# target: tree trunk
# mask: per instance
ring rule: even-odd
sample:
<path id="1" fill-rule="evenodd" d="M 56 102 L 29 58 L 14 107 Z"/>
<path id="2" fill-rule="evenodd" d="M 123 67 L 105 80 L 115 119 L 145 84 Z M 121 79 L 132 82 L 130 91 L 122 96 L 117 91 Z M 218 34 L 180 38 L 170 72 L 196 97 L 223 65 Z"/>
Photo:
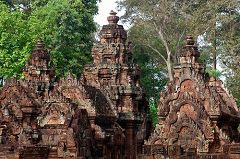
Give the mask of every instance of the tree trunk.
<path id="1" fill-rule="evenodd" d="M 173 79 L 172 71 L 171 64 L 171 51 L 170 50 L 167 42 L 163 35 L 161 28 L 158 30 L 158 33 L 160 37 L 160 38 L 162 41 L 166 50 L 167 54 L 167 58 L 166 62 L 168 71 L 168 76 L 170 81 L 174 80 Z"/>
<path id="2" fill-rule="evenodd" d="M 168 72 L 168 76 L 170 81 L 173 81 L 172 66 L 171 65 L 171 53 L 168 53 L 167 66 Z"/>

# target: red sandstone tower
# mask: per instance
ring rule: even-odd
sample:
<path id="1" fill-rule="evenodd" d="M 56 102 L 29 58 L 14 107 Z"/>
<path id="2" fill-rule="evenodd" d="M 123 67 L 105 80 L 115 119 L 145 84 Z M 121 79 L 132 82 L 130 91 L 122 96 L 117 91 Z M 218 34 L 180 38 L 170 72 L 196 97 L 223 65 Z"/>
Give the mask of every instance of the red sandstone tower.
<path id="1" fill-rule="evenodd" d="M 138 66 L 132 62 L 132 56 L 131 43 L 126 44 L 127 34 L 122 25 L 118 25 L 119 18 L 115 12 L 111 11 L 110 16 L 107 18 L 109 23 L 108 25 L 104 25 L 100 33 L 100 41 L 98 45 L 92 49 L 92 54 L 94 62 L 92 65 L 86 66 L 83 75 L 85 84 L 95 87 L 99 89 L 104 90 L 105 94 L 110 98 L 113 103 L 114 107 L 117 117 L 117 121 L 125 131 L 125 137 L 124 156 L 129 159 L 134 159 L 137 155 L 137 148 L 140 152 L 141 146 L 139 146 L 143 143 L 144 135 L 139 135 L 145 133 L 144 129 L 139 131 L 139 127 L 143 122 L 147 107 L 146 102 L 143 91 L 139 85 L 140 71 Z"/>
<path id="2" fill-rule="evenodd" d="M 178 65 L 173 68 L 174 76 L 174 80 L 168 83 L 166 91 L 161 92 L 161 97 L 158 106 L 159 121 L 154 132 L 151 136 L 144 149 L 144 153 L 159 156 L 166 155 L 176 159 L 182 155 L 198 158 L 213 157 L 213 156 L 232 159 L 239 158 L 240 139 L 240 135 L 238 130 L 238 126 L 240 122 L 240 113 L 234 100 L 229 94 L 223 86 L 221 81 L 213 77 L 209 77 L 205 71 L 205 66 L 199 62 L 200 53 L 194 43 L 193 37 L 189 36 L 186 39 L 186 44 L 180 51 L 178 62 Z"/>

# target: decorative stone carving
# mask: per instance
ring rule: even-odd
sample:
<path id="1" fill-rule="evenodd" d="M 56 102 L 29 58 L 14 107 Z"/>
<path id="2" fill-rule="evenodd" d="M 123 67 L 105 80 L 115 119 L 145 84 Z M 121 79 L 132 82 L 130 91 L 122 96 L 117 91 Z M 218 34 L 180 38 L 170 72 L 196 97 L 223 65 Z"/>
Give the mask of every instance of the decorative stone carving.
<path id="1" fill-rule="evenodd" d="M 111 106 L 114 106 L 110 108 L 119 116 L 118 121 L 119 125 L 126 131 L 124 135 L 126 138 L 125 154 L 128 154 L 127 158 L 135 158 L 136 156 L 137 147 L 141 147 L 141 145 L 137 145 L 137 143 L 142 144 L 146 134 L 142 134 L 142 138 L 137 139 L 135 135 L 143 131 L 137 132 L 138 127 L 143 123 L 145 113 L 147 108 L 144 94 L 139 84 L 139 79 L 140 73 L 139 68 L 136 64 L 132 63 L 132 45 L 130 42 L 126 45 L 127 34 L 122 25 L 117 25 L 119 18 L 112 10 L 108 19 L 109 25 L 104 25 L 100 33 L 100 40 L 99 44 L 95 46 L 93 50 L 93 54 L 94 64 L 86 66 L 84 71 L 83 78 L 84 83 L 91 86 L 101 90 L 104 95 L 110 99 Z"/>
<path id="2" fill-rule="evenodd" d="M 100 44 L 93 48 L 92 53 L 94 63 L 85 67 L 82 79 L 76 79 L 73 75 L 69 74 L 60 80 L 55 79 L 55 72 L 50 63 L 50 55 L 44 47 L 43 41 L 38 41 L 32 53 L 23 70 L 24 76 L 24 80 L 9 79 L 0 91 L 0 157 L 13 158 L 26 158 L 108 158 L 116 159 L 123 158 L 134 159 L 140 151 L 143 141 L 146 137 L 146 131 L 139 130 L 141 128 L 146 130 L 146 113 L 147 107 L 145 96 L 139 84 L 140 71 L 137 65 L 132 63 L 132 59 L 131 44 L 126 44 L 127 36 L 126 32 L 122 26 L 117 24 L 119 18 L 112 10 L 108 18 L 109 24 L 104 26 L 100 33 Z M 141 134 L 138 138 L 136 134 Z"/>
<path id="3" fill-rule="evenodd" d="M 174 80 L 170 81 L 165 92 L 162 91 L 158 107 L 159 122 L 149 140 L 145 143 L 146 147 L 160 144 L 164 146 L 169 146 L 173 145 L 180 146 L 185 152 L 195 148 L 197 153 L 218 153 L 223 152 L 223 148 L 225 144 L 233 144 L 240 141 L 239 138 L 240 135 L 237 129 L 240 122 L 240 113 L 235 102 L 234 101 L 224 88 L 218 79 L 208 77 L 204 70 L 204 66 L 198 62 L 200 54 L 195 45 L 192 37 L 188 36 L 186 40 L 186 44 L 180 52 L 178 65 L 173 68 L 174 76 Z"/>

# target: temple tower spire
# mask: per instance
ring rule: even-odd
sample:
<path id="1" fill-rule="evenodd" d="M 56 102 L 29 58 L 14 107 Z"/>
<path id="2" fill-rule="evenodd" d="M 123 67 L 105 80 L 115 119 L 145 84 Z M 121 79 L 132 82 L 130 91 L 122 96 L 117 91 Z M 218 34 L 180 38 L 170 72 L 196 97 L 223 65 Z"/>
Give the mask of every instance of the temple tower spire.
<path id="1" fill-rule="evenodd" d="M 124 29 L 123 26 L 118 24 L 119 18 L 114 11 L 110 11 L 110 15 L 107 19 L 109 24 L 103 26 L 100 32 L 100 40 L 98 45 L 93 48 L 92 53 L 94 63 L 85 67 L 84 74 L 83 78 L 86 85 L 90 85 L 103 91 L 112 101 L 118 117 L 118 124 L 125 130 L 126 142 L 124 149 L 124 153 L 127 159 L 135 159 L 137 152 L 137 148 L 141 149 L 141 145 L 139 145 L 143 142 L 144 134 L 142 138 L 137 136 L 138 131 L 140 126 L 143 122 L 144 117 L 143 117 L 146 112 L 147 106 L 145 96 L 143 92 L 141 87 L 139 86 L 140 72 L 138 65 L 132 62 L 132 45 L 129 41 L 126 45 L 127 37 L 127 33 Z"/>
<path id="2" fill-rule="evenodd" d="M 38 41 L 33 50 L 29 60 L 27 62 L 23 70 L 24 76 L 26 81 L 28 81 L 33 86 L 35 86 L 36 91 L 40 93 L 44 92 L 44 90 L 48 89 L 55 76 L 55 72 L 53 68 L 51 67 L 50 62 L 50 55 L 46 49 L 42 40 L 38 40 Z"/>

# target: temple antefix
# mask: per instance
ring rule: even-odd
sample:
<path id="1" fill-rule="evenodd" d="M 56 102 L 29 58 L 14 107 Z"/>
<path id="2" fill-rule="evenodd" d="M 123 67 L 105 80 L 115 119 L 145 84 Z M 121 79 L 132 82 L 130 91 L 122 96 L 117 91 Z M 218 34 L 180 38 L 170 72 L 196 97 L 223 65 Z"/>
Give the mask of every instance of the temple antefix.
<path id="1" fill-rule="evenodd" d="M 205 71 L 205 67 L 199 61 L 200 53 L 195 45 L 192 37 L 188 36 L 186 39 L 186 44 L 180 51 L 178 59 L 178 65 L 173 68 L 174 75 L 174 79 L 168 83 L 166 91 L 162 92 L 158 105 L 158 123 L 153 133 L 150 138 L 145 144 L 142 158 L 166 156 L 171 157 L 169 158 L 191 157 L 195 156 L 196 158 L 213 157 L 215 156 L 225 158 L 240 158 L 240 135 L 238 129 L 240 121 L 240 113 L 235 101 L 224 87 L 221 81 L 213 77 L 210 77 Z"/>
<path id="2" fill-rule="evenodd" d="M 143 90 L 139 85 L 140 71 L 138 66 L 132 62 L 132 58 L 131 43 L 126 44 L 127 35 L 122 25 L 117 24 L 119 18 L 113 10 L 108 18 L 109 24 L 104 25 L 100 33 L 100 43 L 94 47 L 92 52 L 94 63 L 86 66 L 81 79 L 76 79 L 73 75 L 69 74 L 60 80 L 57 80 L 53 66 L 50 65 L 50 54 L 45 48 L 42 40 L 38 41 L 32 53 L 23 70 L 24 79 L 18 80 L 15 78 L 8 80 L 0 91 L 0 158 L 23 159 L 56 159 L 60 158 L 69 159 L 135 159 L 142 149 L 143 142 L 146 137 L 146 130 L 147 122 L 146 118 L 147 104 Z"/>

